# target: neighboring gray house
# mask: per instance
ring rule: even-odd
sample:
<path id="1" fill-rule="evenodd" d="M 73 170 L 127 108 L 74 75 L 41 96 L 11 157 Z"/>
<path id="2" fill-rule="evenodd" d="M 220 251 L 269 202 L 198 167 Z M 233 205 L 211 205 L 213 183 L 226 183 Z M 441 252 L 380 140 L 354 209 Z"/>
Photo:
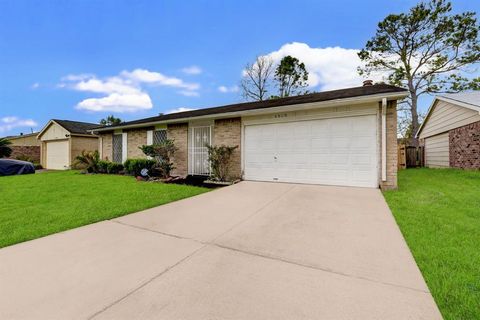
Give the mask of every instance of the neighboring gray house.
<path id="1" fill-rule="evenodd" d="M 425 166 L 435 168 L 445 168 L 449 167 L 462 168 L 480 168 L 480 92 L 461 92 L 463 93 L 448 94 L 435 97 L 428 111 L 427 115 L 416 136 L 424 143 L 425 149 Z"/>
<path id="2" fill-rule="evenodd" d="M 409 93 L 404 89 L 384 84 L 372 85 L 368 80 L 364 86 L 263 101 L 242 103 L 163 115 L 123 123 L 116 126 L 98 128 L 91 131 L 99 135 L 99 150 L 103 159 L 122 162 L 129 158 L 144 157 L 138 146 L 158 142 L 166 138 L 174 139 L 177 150 L 174 160 L 176 175 L 210 175 L 206 144 L 240 146 L 235 152 L 232 166 L 233 176 L 248 180 L 321 184 L 330 185 L 393 188 L 397 187 L 397 118 L 396 110 L 397 100 L 405 98 Z"/>

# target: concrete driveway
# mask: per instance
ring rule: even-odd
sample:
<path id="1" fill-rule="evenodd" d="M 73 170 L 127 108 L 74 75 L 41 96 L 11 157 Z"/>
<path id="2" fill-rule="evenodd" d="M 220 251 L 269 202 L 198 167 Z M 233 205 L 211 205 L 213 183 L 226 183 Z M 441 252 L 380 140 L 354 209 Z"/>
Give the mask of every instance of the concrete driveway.
<path id="1" fill-rule="evenodd" d="M 0 250 L 0 319 L 393 319 L 442 319 L 439 312 L 395 222 L 379 190 L 370 189 L 252 182 L 243 183 L 117 219 L 90 225 L 6 248 Z"/>

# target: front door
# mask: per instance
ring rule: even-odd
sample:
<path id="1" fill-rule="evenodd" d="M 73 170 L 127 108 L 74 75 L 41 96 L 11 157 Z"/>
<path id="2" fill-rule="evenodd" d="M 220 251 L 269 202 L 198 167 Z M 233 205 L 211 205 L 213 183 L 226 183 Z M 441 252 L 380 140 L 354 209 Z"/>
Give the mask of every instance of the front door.
<path id="1" fill-rule="evenodd" d="M 208 150 L 206 146 L 211 144 L 211 126 L 203 126 L 201 127 L 192 127 L 190 135 L 190 149 L 189 147 L 190 157 L 189 174 L 194 175 L 210 175 L 210 167 L 208 159 Z"/>

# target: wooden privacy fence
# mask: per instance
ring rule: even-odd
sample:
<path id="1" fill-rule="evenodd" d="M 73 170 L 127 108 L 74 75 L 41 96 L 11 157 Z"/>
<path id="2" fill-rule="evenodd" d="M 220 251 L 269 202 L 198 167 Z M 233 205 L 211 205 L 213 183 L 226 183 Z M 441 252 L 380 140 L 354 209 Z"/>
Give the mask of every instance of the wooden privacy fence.
<path id="1" fill-rule="evenodd" d="M 413 146 L 407 146 L 403 144 L 398 144 L 398 168 L 401 169 L 419 167 L 424 167 L 424 147 L 422 146 L 417 147 Z"/>

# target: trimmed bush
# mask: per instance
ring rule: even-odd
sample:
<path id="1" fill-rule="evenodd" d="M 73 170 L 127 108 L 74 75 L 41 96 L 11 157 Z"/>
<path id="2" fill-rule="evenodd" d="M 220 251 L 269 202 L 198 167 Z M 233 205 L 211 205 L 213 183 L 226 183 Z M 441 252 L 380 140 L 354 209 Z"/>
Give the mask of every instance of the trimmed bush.
<path id="1" fill-rule="evenodd" d="M 154 166 L 155 168 L 156 162 L 157 161 L 148 159 L 144 159 L 138 158 L 140 159 L 127 159 L 124 164 L 124 168 L 127 174 L 135 176 L 140 176 L 141 174 L 141 170 L 145 168 L 150 171 L 151 171 Z"/>
<path id="2" fill-rule="evenodd" d="M 164 178 L 170 177 L 171 171 L 175 168 L 173 162 L 171 161 L 177 149 L 174 144 L 174 140 L 168 139 L 159 144 L 151 145 L 144 145 L 140 147 L 144 154 L 155 159 L 156 163 L 154 174 L 158 174 Z"/>
<path id="3" fill-rule="evenodd" d="M 121 172 L 124 169 L 122 164 L 105 160 L 101 160 L 98 164 L 99 171 L 100 173 L 117 174 Z"/>

